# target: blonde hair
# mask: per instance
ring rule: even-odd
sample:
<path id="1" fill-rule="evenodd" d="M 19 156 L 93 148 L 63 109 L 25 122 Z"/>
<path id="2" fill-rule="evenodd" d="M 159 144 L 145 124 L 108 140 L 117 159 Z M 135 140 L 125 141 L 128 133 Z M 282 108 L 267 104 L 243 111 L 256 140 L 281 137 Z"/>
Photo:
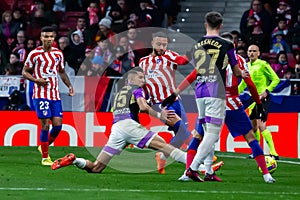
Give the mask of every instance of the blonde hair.
<path id="1" fill-rule="evenodd" d="M 2 22 L 5 23 L 5 17 L 10 16 L 12 17 L 12 11 L 8 10 L 4 12 L 3 11 L 2 18 Z"/>

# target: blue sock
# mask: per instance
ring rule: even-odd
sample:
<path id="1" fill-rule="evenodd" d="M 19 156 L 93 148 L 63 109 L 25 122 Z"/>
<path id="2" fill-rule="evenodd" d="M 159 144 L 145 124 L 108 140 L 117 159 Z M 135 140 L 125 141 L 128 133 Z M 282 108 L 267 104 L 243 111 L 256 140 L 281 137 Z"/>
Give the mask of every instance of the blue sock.
<path id="1" fill-rule="evenodd" d="M 53 126 L 50 132 L 50 136 L 54 138 L 56 138 L 60 132 L 62 128 L 62 125 L 58 126 Z"/>
<path id="2" fill-rule="evenodd" d="M 40 141 L 43 142 L 48 142 L 48 130 L 41 130 L 40 135 Z"/>
<path id="3" fill-rule="evenodd" d="M 250 146 L 252 151 L 253 157 L 254 158 L 260 155 L 263 155 L 264 154 L 262 149 L 257 140 L 254 140 L 250 142 L 249 145 Z"/>
<path id="4" fill-rule="evenodd" d="M 196 138 L 193 137 L 191 141 L 190 142 L 189 147 L 188 145 L 188 150 L 193 150 L 197 151 L 197 149 L 200 143 L 200 139 Z"/>

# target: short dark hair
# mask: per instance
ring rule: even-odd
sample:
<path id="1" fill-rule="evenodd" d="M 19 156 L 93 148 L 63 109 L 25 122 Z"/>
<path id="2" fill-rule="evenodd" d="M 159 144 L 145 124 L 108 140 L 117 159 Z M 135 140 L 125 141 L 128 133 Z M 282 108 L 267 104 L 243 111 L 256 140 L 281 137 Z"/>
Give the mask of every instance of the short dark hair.
<path id="1" fill-rule="evenodd" d="M 164 32 L 160 31 L 152 34 L 152 38 L 159 37 L 164 38 L 168 38 L 167 34 Z"/>
<path id="2" fill-rule="evenodd" d="M 42 28 L 41 31 L 42 32 L 54 32 L 54 28 L 50 26 L 46 26 Z"/>
<path id="3" fill-rule="evenodd" d="M 125 75 L 125 80 L 127 80 L 130 74 L 135 74 L 135 75 L 139 72 L 140 72 L 144 73 L 143 69 L 141 67 L 137 66 L 135 67 L 134 67 L 128 71 Z"/>
<path id="4" fill-rule="evenodd" d="M 212 11 L 207 13 L 206 12 L 205 19 L 206 22 L 209 26 L 210 27 L 214 29 L 218 28 L 223 22 L 223 18 L 221 14 L 220 13 L 215 11 Z"/>
<path id="5" fill-rule="evenodd" d="M 220 35 L 220 36 L 231 41 L 233 41 L 233 35 L 229 32 L 225 32 Z"/>

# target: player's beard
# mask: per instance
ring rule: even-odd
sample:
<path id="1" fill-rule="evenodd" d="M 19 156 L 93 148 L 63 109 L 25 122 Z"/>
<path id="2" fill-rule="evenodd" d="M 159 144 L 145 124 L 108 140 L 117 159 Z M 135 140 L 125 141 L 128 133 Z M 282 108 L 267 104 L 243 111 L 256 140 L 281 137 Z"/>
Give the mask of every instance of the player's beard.
<path id="1" fill-rule="evenodd" d="M 153 49 L 154 52 L 156 56 L 160 56 L 164 54 L 164 51 L 161 55 L 156 49 Z"/>

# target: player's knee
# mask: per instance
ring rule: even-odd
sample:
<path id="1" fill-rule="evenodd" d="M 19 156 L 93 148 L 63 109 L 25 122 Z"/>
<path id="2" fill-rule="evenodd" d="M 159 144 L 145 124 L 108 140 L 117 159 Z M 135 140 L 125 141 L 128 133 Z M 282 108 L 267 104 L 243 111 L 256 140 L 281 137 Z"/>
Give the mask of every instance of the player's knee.
<path id="1" fill-rule="evenodd" d="M 53 126 L 50 132 L 50 135 L 55 138 L 57 137 L 60 132 L 62 128 L 62 125 L 58 126 Z"/>

